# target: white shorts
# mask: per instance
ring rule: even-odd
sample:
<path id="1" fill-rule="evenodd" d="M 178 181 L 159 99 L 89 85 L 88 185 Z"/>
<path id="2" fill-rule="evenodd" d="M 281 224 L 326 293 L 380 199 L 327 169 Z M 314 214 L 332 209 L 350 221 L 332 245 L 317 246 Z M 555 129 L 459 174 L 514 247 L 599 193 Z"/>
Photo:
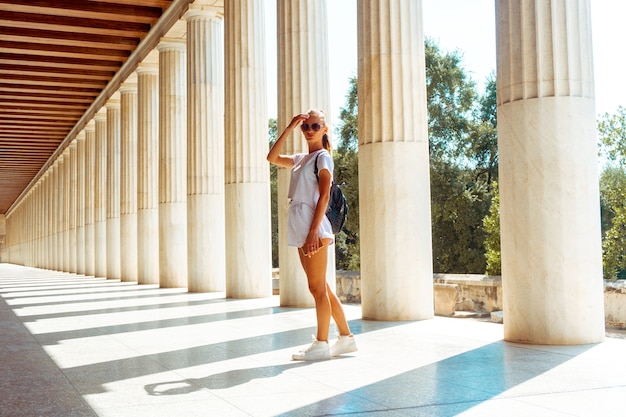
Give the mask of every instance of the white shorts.
<path id="1" fill-rule="evenodd" d="M 291 202 L 288 211 L 288 246 L 298 247 L 299 248 L 303 246 L 307 238 L 312 220 L 315 212 L 313 208 L 304 203 L 295 202 Z M 330 222 L 325 215 L 319 227 L 319 235 L 321 239 L 331 239 L 330 245 L 334 243 L 334 236 Z"/>

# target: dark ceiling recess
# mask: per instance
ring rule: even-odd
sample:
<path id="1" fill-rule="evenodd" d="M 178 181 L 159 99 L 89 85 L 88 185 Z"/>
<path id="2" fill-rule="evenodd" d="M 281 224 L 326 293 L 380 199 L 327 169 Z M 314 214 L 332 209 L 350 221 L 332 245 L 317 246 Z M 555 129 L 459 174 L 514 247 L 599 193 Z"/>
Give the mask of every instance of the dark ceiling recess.
<path id="1" fill-rule="evenodd" d="M 53 1 L 35 0 L 0 0 L 0 214 L 4 214 L 36 176 L 108 83 L 120 69 L 174 0 L 57 0 Z"/>

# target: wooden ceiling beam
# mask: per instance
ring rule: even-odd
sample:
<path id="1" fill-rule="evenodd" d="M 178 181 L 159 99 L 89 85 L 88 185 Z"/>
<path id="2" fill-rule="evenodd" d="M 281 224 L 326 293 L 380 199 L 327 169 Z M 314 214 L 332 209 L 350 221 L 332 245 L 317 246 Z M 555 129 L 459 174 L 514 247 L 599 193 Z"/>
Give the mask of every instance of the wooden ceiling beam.
<path id="1" fill-rule="evenodd" d="M 121 4 L 103 3 L 95 1 L 55 0 L 56 1 L 40 0 L 0 0 L 0 11 L 5 11 L 21 13 L 33 13 L 51 16 L 57 16 L 86 19 L 113 20 L 123 22 L 150 23 L 159 17 L 162 12 L 161 8 L 134 5 L 130 4 Z"/>
<path id="2" fill-rule="evenodd" d="M 33 62 L 42 67 L 76 68 L 111 71 L 115 72 L 119 69 L 120 65 L 119 61 L 115 60 L 89 59 L 72 57 L 58 56 L 55 57 L 47 55 L 8 53 L 0 53 L 0 62 L 9 64 L 16 63 L 20 64 L 26 62 Z"/>
<path id="3" fill-rule="evenodd" d="M 20 23 L 18 26 L 24 28 L 58 30 L 73 32 L 79 32 L 85 28 L 91 28 L 90 33 L 97 33 L 113 35 L 130 36 L 139 36 L 144 35 L 150 28 L 150 22 L 141 23 L 118 20 L 109 20 L 101 19 L 69 17 L 66 15 L 48 15 L 39 13 L 35 10 L 34 12 L 30 13 L 17 12 L 8 10 L 1 10 L 0 26 L 11 26 L 9 22 Z M 69 0 L 76 3 L 84 3 L 83 1 L 77 2 Z"/>

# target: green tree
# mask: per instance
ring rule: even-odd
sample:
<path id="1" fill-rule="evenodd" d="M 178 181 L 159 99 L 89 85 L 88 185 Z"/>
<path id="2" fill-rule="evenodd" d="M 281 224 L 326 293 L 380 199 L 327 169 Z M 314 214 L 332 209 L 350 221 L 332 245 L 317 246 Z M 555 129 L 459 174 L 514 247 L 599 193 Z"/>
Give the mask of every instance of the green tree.
<path id="1" fill-rule="evenodd" d="M 501 275 L 501 250 L 500 227 L 500 202 L 498 186 L 497 182 L 494 181 L 492 185 L 493 195 L 488 215 L 483 219 L 483 223 L 486 234 L 485 244 L 486 254 L 486 274 L 491 275 Z"/>
<path id="2" fill-rule="evenodd" d="M 351 270 L 356 271 L 360 270 L 360 244 L 359 221 L 359 195 L 358 172 L 358 115 L 357 78 L 352 76 L 349 80 L 349 89 L 346 95 L 346 105 L 340 109 L 340 123 L 336 131 L 339 138 L 337 148 L 333 153 L 335 165 L 334 175 L 336 183 L 341 184 L 342 190 L 346 198 L 349 210 L 346 223 L 342 232 L 336 235 L 336 269 Z"/>
<path id="3" fill-rule="evenodd" d="M 428 124 L 431 160 L 457 163 L 462 154 L 464 142 L 469 130 L 469 122 L 474 103 L 476 99 L 475 84 L 467 75 L 461 63 L 462 57 L 458 51 L 450 53 L 444 53 L 432 40 L 427 38 L 425 42 L 425 52 Z"/>
<path id="4" fill-rule="evenodd" d="M 477 107 L 473 118 L 473 122 L 469 126 L 468 140 L 466 141 L 465 154 L 472 166 L 478 181 L 481 180 L 490 186 L 493 181 L 497 181 L 498 177 L 497 121 L 497 116 L 496 85 L 495 74 L 492 73 L 487 80 L 484 94 L 479 98 Z"/>
<path id="5" fill-rule="evenodd" d="M 598 130 L 600 142 L 600 153 L 611 162 L 622 166 L 626 166 L 626 108 L 620 105 L 615 114 L 605 113 L 598 122 Z"/>
<path id="6" fill-rule="evenodd" d="M 272 247 L 272 266 L 276 269 L 279 265 L 278 234 L 278 215 L 277 178 L 278 168 L 275 164 L 270 164 L 270 182 L 271 204 L 271 225 Z M 277 119 L 271 118 L 268 122 L 268 129 L 269 145 L 270 149 L 278 137 Z"/>
<path id="7" fill-rule="evenodd" d="M 626 108 L 620 106 L 615 114 L 606 113 L 599 118 L 597 126 L 598 130 L 600 155 L 608 161 L 603 171 L 600 178 L 601 216 L 604 278 L 609 279 L 626 279 L 626 158 Z"/>
<path id="8" fill-rule="evenodd" d="M 623 166 L 612 167 L 608 166 L 603 172 L 600 179 L 601 209 L 602 215 L 603 257 L 604 277 L 607 279 L 622 279 L 626 278 L 626 207 L 624 200 L 626 196 L 626 170 Z"/>
<path id="9" fill-rule="evenodd" d="M 467 75 L 462 65 L 462 56 L 457 52 L 448 53 L 442 51 L 428 38 L 425 43 L 427 96 L 429 124 L 432 226 L 433 240 L 433 267 L 435 272 L 460 273 L 484 273 L 486 264 L 484 244 L 485 236 L 483 219 L 488 212 L 491 200 L 491 181 L 497 178 L 497 139 L 495 121 L 495 79 L 488 79 L 484 96 L 477 95 L 475 84 Z"/>

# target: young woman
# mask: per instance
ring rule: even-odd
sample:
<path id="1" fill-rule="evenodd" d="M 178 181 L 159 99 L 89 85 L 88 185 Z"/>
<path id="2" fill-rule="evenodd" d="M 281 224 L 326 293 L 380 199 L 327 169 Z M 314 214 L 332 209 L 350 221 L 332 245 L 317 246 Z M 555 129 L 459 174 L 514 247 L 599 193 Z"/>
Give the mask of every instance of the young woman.
<path id="1" fill-rule="evenodd" d="M 318 327 L 316 338 L 311 346 L 291 356 L 295 360 L 320 360 L 357 350 L 356 344 L 348 324 L 340 301 L 330 288 L 326 281 L 327 257 L 328 248 L 334 241 L 331 225 L 325 214 L 328 203 L 334 165 L 330 152 L 330 145 L 324 112 L 318 110 L 311 110 L 307 113 L 296 115 L 274 144 L 267 157 L 268 162 L 292 170 L 289 190 L 288 231 L 288 245 L 297 247 L 301 263 L 307 277 L 309 290 L 314 297 Z M 280 152 L 286 139 L 299 124 L 308 146 L 308 154 L 282 155 Z M 329 348 L 328 337 L 331 315 L 340 331 L 337 341 Z M 315 170 L 317 164 L 317 177 Z"/>

